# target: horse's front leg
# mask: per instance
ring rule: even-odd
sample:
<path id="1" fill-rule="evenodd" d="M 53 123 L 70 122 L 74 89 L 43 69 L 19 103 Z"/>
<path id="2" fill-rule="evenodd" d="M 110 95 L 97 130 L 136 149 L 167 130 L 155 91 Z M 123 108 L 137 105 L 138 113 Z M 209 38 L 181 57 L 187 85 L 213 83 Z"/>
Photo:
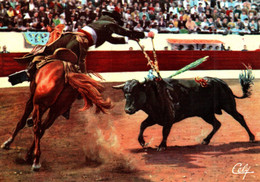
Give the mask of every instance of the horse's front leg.
<path id="1" fill-rule="evenodd" d="M 24 113 L 20 121 L 18 122 L 15 130 L 11 137 L 7 140 L 1 145 L 1 148 L 5 149 L 9 149 L 11 144 L 14 140 L 20 130 L 24 128 L 26 124 L 26 121 L 33 109 L 33 104 L 32 100 L 33 96 L 31 95 L 30 99 L 27 101 Z"/>

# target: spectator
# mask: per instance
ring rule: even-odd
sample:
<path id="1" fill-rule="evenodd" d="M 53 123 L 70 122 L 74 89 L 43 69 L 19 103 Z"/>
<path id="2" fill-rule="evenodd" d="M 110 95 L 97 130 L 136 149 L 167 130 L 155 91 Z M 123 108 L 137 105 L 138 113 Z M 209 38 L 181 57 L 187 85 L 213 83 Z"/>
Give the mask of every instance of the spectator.
<path id="1" fill-rule="evenodd" d="M 251 34 L 251 31 L 247 28 L 249 27 L 246 27 L 240 31 L 240 33 L 245 34 Z"/>
<path id="2" fill-rule="evenodd" d="M 184 20 L 184 16 L 180 17 L 180 18 L 178 22 L 178 26 L 180 30 L 183 25 L 184 28 L 186 24 L 186 20 Z"/>
<path id="3" fill-rule="evenodd" d="M 230 30 L 234 28 L 235 28 L 236 25 L 234 21 L 232 20 L 234 19 L 230 19 L 230 20 L 227 25 L 228 29 L 230 29 Z"/>
<path id="4" fill-rule="evenodd" d="M 179 28 L 173 25 L 174 24 L 169 24 L 169 25 L 166 29 L 167 31 L 176 33 L 179 32 Z"/>
<path id="5" fill-rule="evenodd" d="M 240 31 L 239 26 L 235 26 L 237 27 L 231 29 L 232 34 L 239 35 L 239 34 L 241 30 Z"/>
<path id="6" fill-rule="evenodd" d="M 203 6 L 202 8 L 202 3 L 199 3 L 198 12 L 200 14 L 204 13 L 205 11 Z"/>
<path id="7" fill-rule="evenodd" d="M 245 27 L 243 21 L 242 23 L 240 19 L 238 19 L 237 23 L 236 21 L 236 26 L 238 26 L 240 30 L 244 29 Z"/>
<path id="8" fill-rule="evenodd" d="M 188 45 L 187 51 L 188 50 L 194 50 L 194 45 Z"/>
<path id="9" fill-rule="evenodd" d="M 176 51 L 178 50 L 178 46 L 176 45 L 172 45 L 172 46 L 171 50 Z"/>
<path id="10" fill-rule="evenodd" d="M 185 26 L 186 26 L 190 33 L 191 32 L 195 32 L 197 28 L 197 26 L 193 20 L 189 17 L 188 17 L 187 21 Z"/>
<path id="11" fill-rule="evenodd" d="M 222 27 L 225 29 L 229 28 L 228 27 L 228 19 L 226 18 L 224 18 L 222 22 Z"/>
<path id="12" fill-rule="evenodd" d="M 252 34 L 257 34 L 257 30 L 253 24 L 250 28 L 251 35 Z"/>
<path id="13" fill-rule="evenodd" d="M 201 22 L 198 17 L 197 19 L 196 17 L 195 22 L 195 23 L 197 27 L 200 27 L 201 23 Z"/>
<path id="14" fill-rule="evenodd" d="M 143 29 L 144 31 L 148 26 L 149 28 L 150 23 L 149 20 L 148 20 L 146 15 L 145 14 L 141 17 L 143 18 L 139 21 L 141 26 Z"/>
<path id="15" fill-rule="evenodd" d="M 179 45 L 178 48 L 179 51 L 181 51 L 185 48 L 184 47 L 183 45 Z"/>
<path id="16" fill-rule="evenodd" d="M 53 22 L 55 26 L 59 25 L 60 23 L 61 22 L 58 14 L 57 13 L 53 19 Z"/>
<path id="17" fill-rule="evenodd" d="M 204 51 L 207 50 L 206 44 L 202 44 L 200 50 L 200 51 Z"/>
<path id="18" fill-rule="evenodd" d="M 213 50 L 213 46 L 210 45 L 208 48 L 209 51 L 212 51 Z"/>
<path id="19" fill-rule="evenodd" d="M 256 24 L 254 20 L 250 20 L 252 21 L 249 23 L 250 30 L 253 25 L 255 27 L 253 28 L 257 30 L 257 22 Z"/>
<path id="20" fill-rule="evenodd" d="M 197 5 L 194 5 L 191 9 L 191 13 L 190 11 L 191 15 L 195 13 L 196 11 L 197 15 L 199 13 L 198 10 Z"/>
<path id="21" fill-rule="evenodd" d="M 145 7 L 143 7 L 142 10 L 143 11 L 139 13 L 139 18 L 142 19 L 143 19 L 144 15 L 145 15 L 147 21 L 149 21 L 150 20 L 149 15 L 146 10 L 148 9 Z"/>
<path id="22" fill-rule="evenodd" d="M 228 51 L 232 51 L 230 46 L 227 46 L 229 47 L 225 50 Z"/>
<path id="23" fill-rule="evenodd" d="M 201 22 L 200 28 L 203 30 L 208 30 L 209 25 L 207 20 L 208 19 L 204 18 L 202 24 Z"/>
<path id="24" fill-rule="evenodd" d="M 259 45 L 258 49 L 254 50 L 256 51 L 260 51 L 260 45 Z"/>
<path id="25" fill-rule="evenodd" d="M 112 12 L 115 8 L 115 7 L 112 1 L 110 1 L 106 8 L 108 11 Z"/>
<path id="26" fill-rule="evenodd" d="M 188 34 L 190 32 L 183 26 L 182 25 L 179 31 L 179 33 L 184 34 Z"/>
<path id="27" fill-rule="evenodd" d="M 7 51 L 7 48 L 5 44 L 3 47 L 3 49 L 1 53 L 9 53 L 11 52 Z"/>
<path id="28" fill-rule="evenodd" d="M 248 50 L 246 45 L 244 45 L 242 50 L 240 51 L 248 51 Z"/>
<path id="29" fill-rule="evenodd" d="M 161 17 L 158 23 L 159 30 L 161 31 L 165 29 L 166 27 L 166 23 L 163 17 Z"/>
<path id="30" fill-rule="evenodd" d="M 143 29 L 140 23 L 138 23 L 134 28 L 133 30 L 135 31 L 142 32 L 145 30 Z"/>
<path id="31" fill-rule="evenodd" d="M 248 15 L 247 17 L 246 11 L 242 11 L 242 15 L 241 13 L 240 17 L 241 20 L 243 23 L 246 18 L 248 21 Z"/>
<path id="32" fill-rule="evenodd" d="M 6 31 L 8 27 L 3 25 L 3 23 L 4 22 L 0 21 L 0 30 L 2 30 L 6 29 Z"/>

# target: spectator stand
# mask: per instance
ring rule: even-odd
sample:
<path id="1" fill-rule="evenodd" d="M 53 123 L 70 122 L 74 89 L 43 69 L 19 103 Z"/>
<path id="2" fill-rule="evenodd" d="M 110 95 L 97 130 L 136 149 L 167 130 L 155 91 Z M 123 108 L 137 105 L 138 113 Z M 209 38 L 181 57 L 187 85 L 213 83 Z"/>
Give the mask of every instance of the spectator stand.
<path id="1" fill-rule="evenodd" d="M 214 34 L 221 34 L 225 35 L 234 33 L 241 35 L 249 34 L 260 35 L 260 2 L 252 0 L 245 1 L 237 0 L 219 0 L 215 1 L 193 0 L 185 0 L 181 1 L 173 0 L 156 0 L 152 1 L 120 0 L 107 1 L 95 0 L 88 1 L 84 0 L 71 1 L 67 0 L 32 0 L 28 1 L 20 0 L 14 1 L 0 1 L 0 31 L 15 31 L 19 32 L 34 31 L 47 31 L 47 26 L 54 26 L 60 23 L 65 25 L 65 31 L 76 31 L 86 25 L 98 19 L 101 15 L 102 11 L 117 11 L 121 13 L 125 23 L 125 28 L 134 29 L 139 22 L 144 31 L 148 32 L 152 29 L 157 29 L 158 33 L 172 33 L 170 34 L 183 33 Z M 166 31 L 171 23 L 176 31 Z M 186 23 L 191 20 L 191 23 L 187 23 L 193 28 L 187 27 Z M 231 30 L 237 26 L 239 31 Z M 208 23 L 207 27 L 204 23 Z M 143 14 L 146 17 L 143 19 Z"/>

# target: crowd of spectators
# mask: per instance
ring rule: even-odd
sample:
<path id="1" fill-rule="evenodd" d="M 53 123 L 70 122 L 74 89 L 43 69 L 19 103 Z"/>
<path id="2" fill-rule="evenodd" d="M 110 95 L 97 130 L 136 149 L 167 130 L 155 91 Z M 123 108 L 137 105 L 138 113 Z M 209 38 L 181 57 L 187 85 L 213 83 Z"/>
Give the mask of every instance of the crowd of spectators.
<path id="1" fill-rule="evenodd" d="M 260 19 L 259 4 L 252 0 L 163 0 L 0 0 L 0 31 L 47 31 L 49 27 L 54 27 L 60 24 L 65 24 L 65 31 L 77 31 L 86 25 L 96 20 L 101 16 L 103 11 L 118 11 L 122 16 L 125 23 L 124 26 L 129 29 L 139 31 L 152 31 L 156 33 L 164 32 L 165 33 L 197 33 L 242 34 L 260 34 Z"/>

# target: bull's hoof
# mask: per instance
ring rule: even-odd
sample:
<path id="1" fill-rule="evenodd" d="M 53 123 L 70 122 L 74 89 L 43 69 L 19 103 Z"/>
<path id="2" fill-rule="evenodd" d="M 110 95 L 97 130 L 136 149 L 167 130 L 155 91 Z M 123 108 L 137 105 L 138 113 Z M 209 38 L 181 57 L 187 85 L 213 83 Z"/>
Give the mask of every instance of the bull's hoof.
<path id="1" fill-rule="evenodd" d="M 40 162 L 39 164 L 33 164 L 32 167 L 32 171 L 35 171 L 36 172 L 40 170 L 41 166 Z"/>
<path id="2" fill-rule="evenodd" d="M 139 140 L 141 139 L 138 140 L 140 145 L 144 148 L 146 145 L 144 140 Z"/>
<path id="3" fill-rule="evenodd" d="M 253 139 L 252 141 L 251 138 L 249 142 L 252 143 L 258 143 Z"/>
<path id="4" fill-rule="evenodd" d="M 157 151 L 164 151 L 168 148 L 167 147 L 166 143 L 163 143 L 159 145 L 157 149 Z"/>
<path id="5" fill-rule="evenodd" d="M 211 142 L 209 141 L 203 140 L 201 144 L 203 145 L 207 145 Z"/>
<path id="6" fill-rule="evenodd" d="M 164 151 L 168 148 L 166 147 L 159 147 L 158 146 L 157 151 Z"/>
<path id="7" fill-rule="evenodd" d="M 251 136 L 250 139 L 251 144 L 252 143 L 256 143 L 255 138 L 255 136 Z"/>

